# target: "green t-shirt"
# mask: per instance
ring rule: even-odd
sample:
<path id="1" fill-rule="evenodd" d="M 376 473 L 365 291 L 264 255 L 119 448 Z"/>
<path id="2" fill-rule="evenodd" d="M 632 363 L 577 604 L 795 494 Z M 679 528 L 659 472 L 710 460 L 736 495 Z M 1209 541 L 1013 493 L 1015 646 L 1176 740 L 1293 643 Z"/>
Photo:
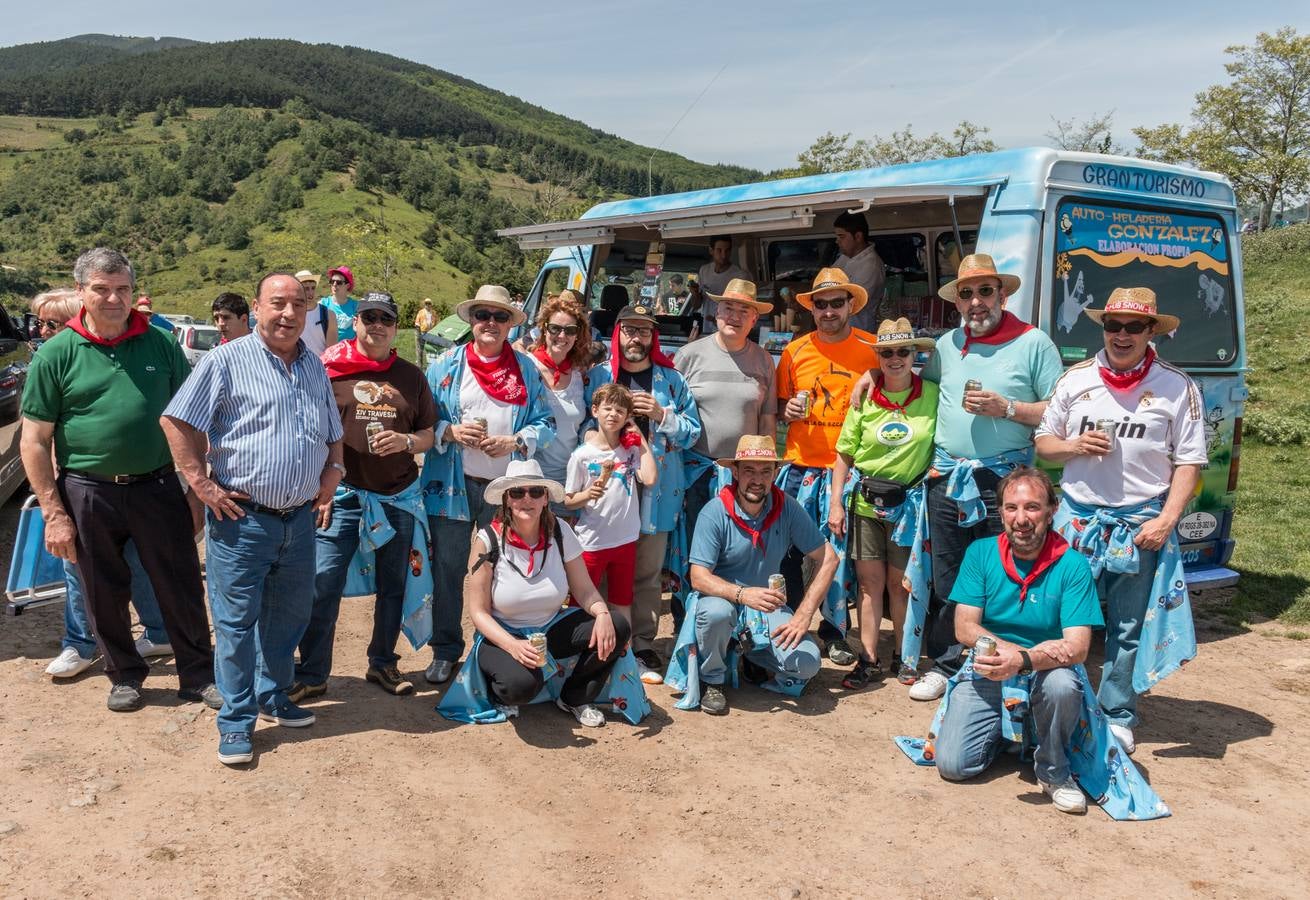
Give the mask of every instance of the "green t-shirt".
<path id="1" fill-rule="evenodd" d="M 1083 626 L 1102 628 L 1104 623 L 1091 570 L 1081 554 L 1070 548 L 1029 587 L 1025 601 L 1020 603 L 1020 586 L 1007 575 L 1003 567 L 996 536 L 974 541 L 967 549 L 950 595 L 951 602 L 983 608 L 982 625 L 993 634 L 1024 647 L 1031 647 L 1044 641 L 1061 639 L 1064 628 Z M 1032 561 L 1015 558 L 1015 568 L 1023 578 L 1031 571 Z"/>
<path id="2" fill-rule="evenodd" d="M 920 396 L 907 406 L 905 416 L 882 408 L 868 398 L 858 408 L 853 406 L 848 410 L 836 446 L 837 452 L 851 457 L 859 474 L 891 479 L 907 485 L 924 471 L 932 460 L 939 391 L 937 384 L 925 381 Z M 873 518 L 875 509 L 856 492 L 853 508 L 857 514 Z M 911 391 L 907 390 L 900 392 L 890 392 L 886 394 L 888 400 L 903 404 Z"/>
<path id="3" fill-rule="evenodd" d="M 54 446 L 58 467 L 85 471 L 104 476 L 138 474 L 152 471 L 173 462 L 158 419 L 190 371 L 183 352 L 172 336 L 154 327 L 114 346 L 97 344 L 68 327 L 40 347 L 29 367 L 22 402 L 23 416 L 54 424 Z"/>

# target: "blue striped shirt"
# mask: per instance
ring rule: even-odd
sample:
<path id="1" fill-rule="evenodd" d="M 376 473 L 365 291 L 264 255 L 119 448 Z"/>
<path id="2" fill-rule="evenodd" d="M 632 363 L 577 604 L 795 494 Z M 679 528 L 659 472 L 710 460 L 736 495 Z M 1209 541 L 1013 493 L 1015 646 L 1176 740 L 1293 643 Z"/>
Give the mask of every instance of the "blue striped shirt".
<path id="1" fill-rule="evenodd" d="M 266 346 L 256 330 L 247 336 L 224 344 L 205 354 L 163 413 L 190 425 L 209 436 L 212 478 L 223 487 L 247 493 L 254 502 L 279 510 L 302 505 L 316 497 L 328 454 L 328 445 L 341 439 L 343 432 L 330 382 L 321 361 L 300 342 L 300 355 L 289 367 Z"/>

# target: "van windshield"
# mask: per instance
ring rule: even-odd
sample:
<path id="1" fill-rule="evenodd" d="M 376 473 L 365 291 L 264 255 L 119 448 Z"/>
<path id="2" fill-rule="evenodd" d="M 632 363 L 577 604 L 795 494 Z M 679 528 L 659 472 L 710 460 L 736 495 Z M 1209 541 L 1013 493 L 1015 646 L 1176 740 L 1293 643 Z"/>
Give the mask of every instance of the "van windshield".
<path id="1" fill-rule="evenodd" d="M 1171 334 L 1157 334 L 1154 344 L 1160 357 L 1178 365 L 1197 367 L 1232 365 L 1238 350 L 1233 279 L 1227 231 L 1220 216 L 1161 208 L 1068 198 L 1057 205 L 1053 302 L 1053 337 L 1067 365 L 1085 359 L 1104 345 L 1100 327 L 1081 312 L 1086 308 L 1103 308 L 1112 290 L 1118 287 L 1147 287 L 1155 292 L 1159 311 L 1180 317 L 1183 324 Z"/>

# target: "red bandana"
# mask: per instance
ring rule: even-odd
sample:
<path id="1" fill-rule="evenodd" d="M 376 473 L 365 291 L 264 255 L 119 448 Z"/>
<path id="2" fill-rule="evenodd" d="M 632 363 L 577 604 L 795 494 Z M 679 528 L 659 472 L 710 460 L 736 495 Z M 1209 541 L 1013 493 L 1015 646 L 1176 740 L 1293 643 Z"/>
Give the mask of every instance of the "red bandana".
<path id="1" fill-rule="evenodd" d="M 1125 373 L 1119 373 L 1105 366 L 1099 366 L 1099 374 L 1102 381 L 1110 391 L 1125 393 L 1130 392 L 1140 384 L 1146 377 L 1156 357 L 1154 349 L 1148 346 L 1143 363 L 1133 370 Z"/>
<path id="2" fill-rule="evenodd" d="M 1020 602 L 1023 603 L 1029 588 L 1043 572 L 1053 566 L 1069 548 L 1067 541 L 1052 528 L 1047 534 L 1045 542 L 1026 577 L 1021 577 L 1016 568 L 1008 534 L 1002 533 L 997 539 L 1003 568 L 1010 579 L 1020 585 Z"/>
<path id="3" fill-rule="evenodd" d="M 333 379 L 368 372 L 381 372 L 389 369 L 397 357 L 394 348 L 385 360 L 379 361 L 372 360 L 360 351 L 355 340 L 350 339 L 341 341 L 327 348 L 320 357 L 329 376 Z"/>
<path id="4" fill-rule="evenodd" d="M 905 402 L 899 404 L 887 398 L 883 390 L 884 374 L 880 371 L 876 378 L 875 384 L 869 396 L 874 403 L 884 409 L 905 415 L 906 408 L 919 398 L 922 392 L 922 380 L 920 376 L 912 373 L 910 390 Z"/>
<path id="5" fill-rule="evenodd" d="M 1006 310 L 1002 316 L 997 328 L 990 334 L 982 336 L 974 336 L 966 325 L 961 326 L 964 336 L 964 344 L 960 354 L 962 358 L 968 355 L 970 344 L 998 345 L 1007 343 L 1034 328 L 1031 324 L 1022 321 Z"/>
<path id="6" fill-rule="evenodd" d="M 658 329 L 652 325 L 652 341 L 649 358 L 652 364 L 672 369 L 674 365 L 674 361 L 661 350 Z M 620 323 L 616 323 L 611 338 L 611 366 L 612 380 L 617 384 L 620 362 L 623 358 L 620 339 Z"/>
<path id="7" fill-rule="evenodd" d="M 512 347 L 506 342 L 498 358 L 485 363 L 476 352 L 471 344 L 466 346 L 466 361 L 481 388 L 493 399 L 519 406 L 525 406 L 527 401 L 527 392 L 517 357 Z"/>
<path id="8" fill-rule="evenodd" d="M 506 529 L 498 522 L 494 522 L 493 526 L 506 544 L 527 551 L 528 555 L 527 575 L 531 576 L 533 572 L 535 552 L 547 550 L 547 535 L 544 529 L 540 533 L 538 543 L 530 547 L 512 528 Z"/>
<path id="9" fill-rule="evenodd" d="M 69 328 L 93 343 L 102 346 L 114 347 L 123 342 L 146 333 L 150 326 L 148 317 L 136 310 L 130 310 L 126 328 L 123 333 L 112 339 L 106 339 L 92 333 L 87 329 L 85 322 L 86 310 L 84 308 L 67 323 Z"/>
<path id="10" fill-rule="evenodd" d="M 537 348 L 533 351 L 534 357 L 548 369 L 552 377 L 552 386 L 558 384 L 560 380 L 572 370 L 573 365 L 572 359 L 567 357 L 562 363 L 557 364 L 544 345 Z"/>
<path id="11" fill-rule="evenodd" d="M 717 496 L 723 504 L 730 518 L 744 531 L 750 535 L 752 546 L 760 549 L 764 549 L 763 536 L 781 515 L 785 496 L 775 484 L 770 486 L 770 499 L 771 507 L 760 529 L 754 529 L 737 514 L 736 507 L 736 490 L 734 485 L 723 487 Z"/>

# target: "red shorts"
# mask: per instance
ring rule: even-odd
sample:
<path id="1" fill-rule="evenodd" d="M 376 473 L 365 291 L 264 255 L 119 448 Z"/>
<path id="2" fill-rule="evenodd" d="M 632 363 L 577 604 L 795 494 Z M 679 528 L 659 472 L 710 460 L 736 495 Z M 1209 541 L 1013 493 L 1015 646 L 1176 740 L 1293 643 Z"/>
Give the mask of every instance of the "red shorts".
<path id="1" fill-rule="evenodd" d="M 606 583 L 605 599 L 612 605 L 627 607 L 631 606 L 633 601 L 635 574 L 636 541 L 616 547 L 594 551 L 583 551 L 583 559 L 592 582 L 599 588 L 604 579 Z"/>

